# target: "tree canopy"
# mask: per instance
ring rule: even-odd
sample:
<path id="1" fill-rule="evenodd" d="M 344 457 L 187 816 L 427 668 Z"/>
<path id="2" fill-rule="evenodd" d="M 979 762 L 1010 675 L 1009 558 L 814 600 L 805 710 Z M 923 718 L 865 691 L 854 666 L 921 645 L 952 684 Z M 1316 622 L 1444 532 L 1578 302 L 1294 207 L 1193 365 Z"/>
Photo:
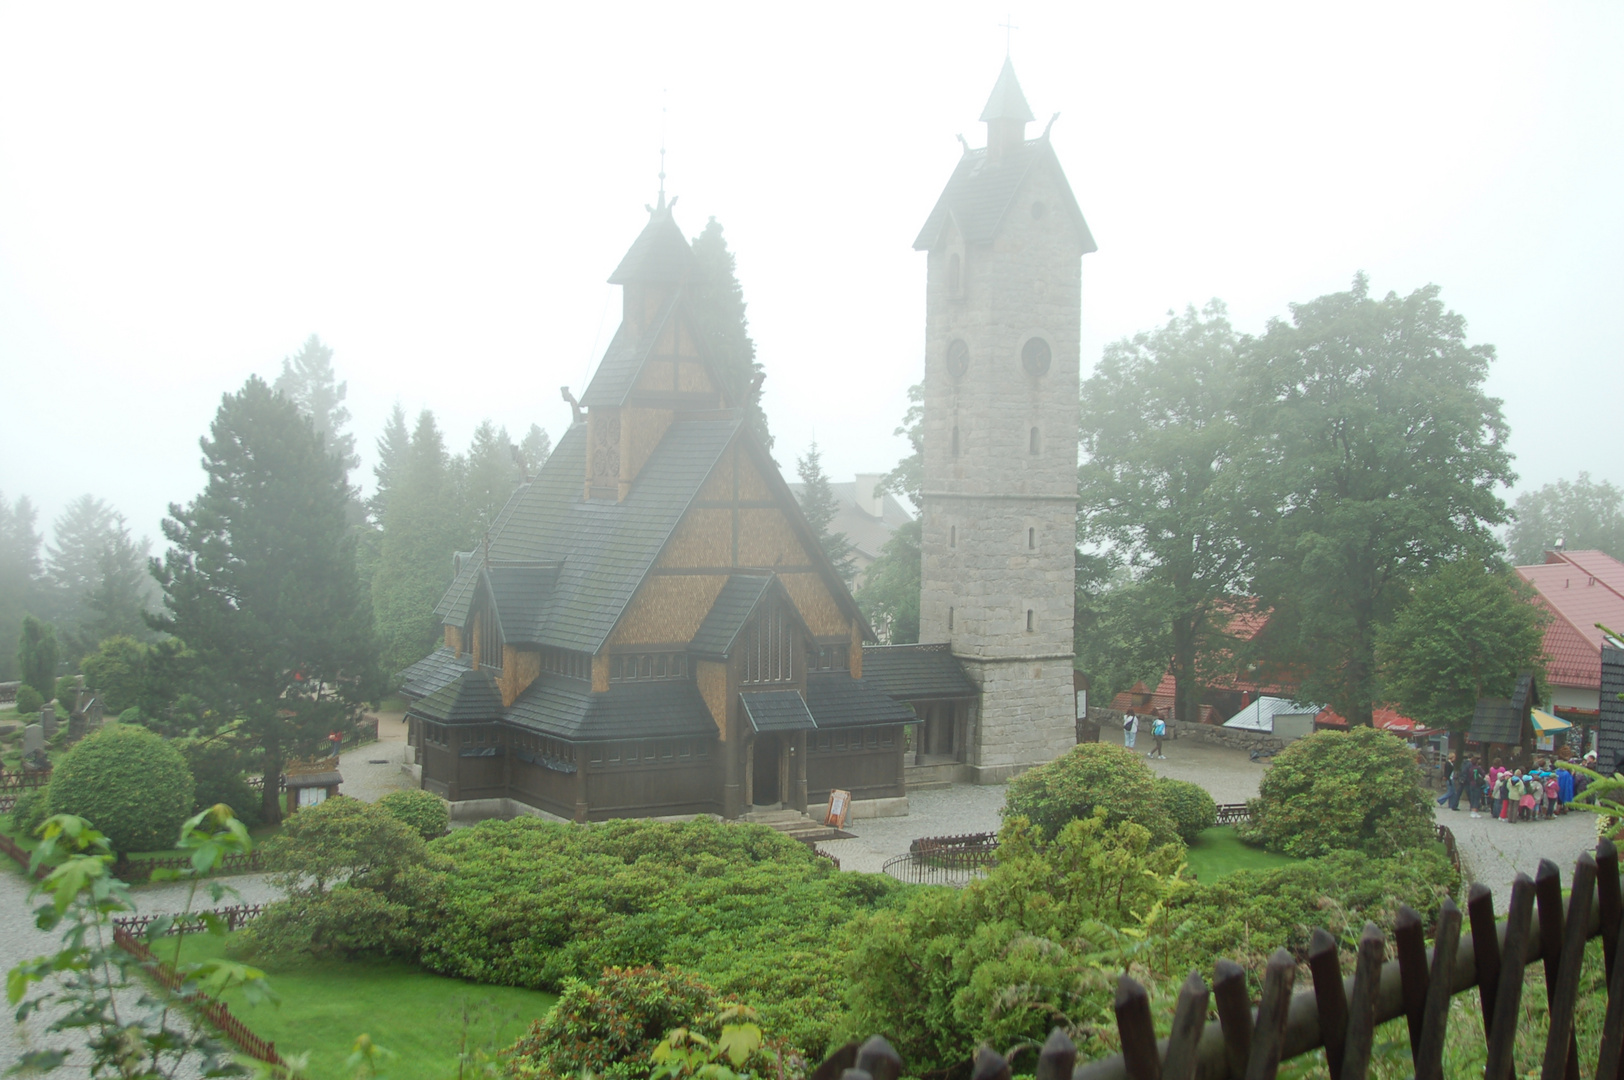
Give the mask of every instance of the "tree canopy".
<path id="1" fill-rule="evenodd" d="M 151 637 L 144 618 L 156 590 L 147 567 L 151 544 L 133 539 L 123 517 L 102 500 L 85 493 L 72 501 L 54 523 L 54 542 L 48 545 L 44 584 L 49 614 L 62 633 L 67 655 L 74 660 L 93 650 L 101 640 L 117 635 Z"/>
<path id="2" fill-rule="evenodd" d="M 696 329 L 709 352 L 720 365 L 735 397 L 743 403 L 748 427 L 766 449 L 771 450 L 773 441 L 761 403 L 761 385 L 766 373 L 756 358 L 756 349 L 749 332 L 743 291 L 736 275 L 736 261 L 725 240 L 721 226 L 713 216 L 691 244 L 698 272 L 689 287 L 692 298 L 690 309 L 698 325 Z"/>
<path id="3" fill-rule="evenodd" d="M 1252 547 L 1244 542 L 1241 527 L 1249 434 L 1244 416 L 1243 342 L 1230 325 L 1222 302 L 1212 300 L 1200 313 L 1191 307 L 1155 330 L 1107 345 L 1095 374 L 1082 386 L 1080 438 L 1085 460 L 1079 470 L 1079 542 L 1115 553 L 1133 573 L 1132 605 L 1141 612 L 1152 611 L 1164 626 L 1177 687 L 1176 716 L 1194 719 L 1202 697 L 1196 662 L 1224 633 L 1235 596 L 1249 572 Z M 1096 611 L 1095 629 L 1107 612 Z"/>
<path id="4" fill-rule="evenodd" d="M 1598 549 L 1617 559 L 1624 559 L 1624 491 L 1606 481 L 1593 481 L 1588 471 L 1580 471 L 1575 481 L 1562 480 L 1522 494 L 1514 501 L 1514 518 L 1507 531 L 1507 546 L 1514 565 L 1531 565 L 1543 562 L 1544 552 L 1560 543 L 1567 551 Z"/>
<path id="5" fill-rule="evenodd" d="M 801 482 L 798 498 L 801 510 L 817 536 L 823 552 L 843 578 L 849 581 L 853 573 L 851 544 L 844 533 L 832 531 L 831 527 L 840 507 L 829 480 L 822 468 L 819 448 L 815 440 L 797 463 L 797 473 Z"/>
<path id="6" fill-rule="evenodd" d="M 920 623 L 920 592 L 922 580 L 922 524 L 917 517 L 896 529 L 866 570 L 855 597 L 861 611 L 882 639 L 893 645 L 918 642 Z M 916 508 L 920 506 L 923 475 L 923 385 L 915 384 L 907 390 L 910 404 L 895 434 L 907 438 L 912 450 L 880 482 L 879 489 L 905 498 Z"/>
<path id="7" fill-rule="evenodd" d="M 1467 344 L 1464 318 L 1444 308 L 1435 285 L 1374 300 L 1362 274 L 1349 290 L 1291 306 L 1292 321 L 1273 320 L 1259 342 L 1251 430 L 1265 436 L 1253 445 L 1254 476 L 1247 481 L 1256 515 L 1246 525 L 1261 560 L 1255 588 L 1274 611 L 1267 632 L 1271 647 L 1300 664 L 1302 697 L 1328 703 L 1354 724 L 1369 724 L 1378 689 L 1374 644 L 1379 627 L 1395 613 L 1410 581 L 1443 559 L 1491 552 L 1497 543 L 1490 529 L 1509 517 L 1497 490 L 1514 481 L 1501 402 L 1483 392 L 1493 346 Z"/>
<path id="8" fill-rule="evenodd" d="M 1504 565 L 1468 557 L 1442 563 L 1418 581 L 1394 619 L 1380 630 L 1376 644 L 1384 697 L 1409 717 L 1426 726 L 1461 733 L 1467 730 L 1479 697 L 1510 697 L 1520 673 L 1543 670 L 1543 634 L 1551 616 L 1534 602 L 1535 590 Z"/>
<path id="9" fill-rule="evenodd" d="M 254 376 L 237 393 L 224 395 L 208 435 L 200 440 L 207 480 L 203 491 L 187 506 L 171 504 L 162 528 L 171 545 L 154 571 L 164 591 L 167 612 L 153 624 L 183 640 L 194 651 L 203 676 L 198 687 L 219 716 L 236 721 L 237 731 L 264 751 L 266 821 L 278 821 L 277 779 L 288 756 L 311 750 L 379 691 L 371 609 L 357 576 L 354 535 L 346 514 L 350 496 L 344 460 L 291 401 Z"/>
<path id="10" fill-rule="evenodd" d="M 283 360 L 281 371 L 272 385 L 274 391 L 289 398 L 310 421 L 317 432 L 326 438 L 343 463 L 346 473 L 359 465 L 354 436 L 342 430 L 352 417 L 344 402 L 347 397 L 347 382 L 337 382 L 331 362 L 334 350 L 322 343 L 317 335 L 311 334 L 298 353 Z"/>
<path id="11" fill-rule="evenodd" d="M 9 503 L 0 492 L 0 640 L 9 642 L 18 640 L 24 618 L 36 598 L 34 594 L 40 574 L 39 553 L 41 538 L 36 529 L 37 511 L 25 495 Z M 15 654 L 9 649 L 0 649 L 0 680 L 16 680 L 19 671 Z"/>

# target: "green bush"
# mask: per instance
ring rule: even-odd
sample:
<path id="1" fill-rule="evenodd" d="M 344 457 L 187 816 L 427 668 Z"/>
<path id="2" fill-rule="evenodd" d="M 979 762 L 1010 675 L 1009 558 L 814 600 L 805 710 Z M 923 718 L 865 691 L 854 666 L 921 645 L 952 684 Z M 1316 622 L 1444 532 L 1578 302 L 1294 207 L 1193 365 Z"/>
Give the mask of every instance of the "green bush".
<path id="1" fill-rule="evenodd" d="M 189 739 L 176 742 L 195 780 L 193 813 L 221 804 L 228 805 L 239 820 L 249 827 L 258 826 L 262 817 L 263 800 L 262 792 L 251 787 L 246 776 L 247 757 L 236 747 L 218 740 Z"/>
<path id="2" fill-rule="evenodd" d="M 571 1080 L 588 1075 L 611 1080 L 644 1080 L 652 1070 L 650 1053 L 666 1032 L 676 1028 L 701 1028 L 717 1012 L 717 991 L 690 974 L 673 969 L 607 967 L 595 982 L 572 978 L 565 982 L 557 1005 L 544 1018 L 534 1021 L 527 1033 L 508 1049 L 510 1075 L 518 1080 Z"/>
<path id="3" fill-rule="evenodd" d="M 1136 753 L 1110 744 L 1085 742 L 1052 762 L 1032 768 L 1014 778 L 1008 785 L 1004 816 L 1025 816 L 1044 839 L 1054 838 L 1067 823 L 1092 816 L 1096 810 L 1103 809 L 1111 826 L 1129 820 L 1149 830 L 1153 844 L 1164 844 L 1177 836 L 1174 820 L 1156 797 L 1154 773 Z"/>
<path id="4" fill-rule="evenodd" d="M 1373 728 L 1358 727 L 1349 732 L 1319 732 L 1291 743 L 1276 758 L 1260 784 L 1259 797 L 1251 801 L 1252 822 L 1239 830 L 1243 839 L 1295 857 L 1313 857 L 1340 850 L 1358 850 L 1380 858 L 1420 848 L 1434 840 L 1434 816 L 1431 798 L 1424 788 L 1414 752 L 1401 738 Z"/>
<path id="5" fill-rule="evenodd" d="M 132 706 L 125 709 L 119 713 L 117 719 L 120 724 L 133 725 L 141 725 L 142 717 L 139 707 Z"/>
<path id="6" fill-rule="evenodd" d="M 58 712 L 64 715 L 71 711 L 77 702 L 78 681 L 76 676 L 65 675 L 57 679 L 54 690 L 54 699 L 58 705 Z"/>
<path id="7" fill-rule="evenodd" d="M 1187 843 L 1192 843 L 1200 833 L 1216 824 L 1217 812 L 1216 802 L 1206 790 L 1197 784 L 1166 777 L 1157 777 L 1153 783 L 1157 799 L 1171 816 L 1180 837 Z"/>
<path id="8" fill-rule="evenodd" d="M 892 904 L 905 887 L 882 875 L 841 874 L 798 842 L 763 826 L 699 820 L 681 823 L 623 820 L 583 827 L 520 819 L 459 829 L 428 846 L 451 861 L 442 905 L 423 918 L 422 964 L 431 970 L 476 981 L 558 990 L 571 978 L 595 979 L 605 967 L 651 965 L 688 970 L 723 994 L 758 1007 L 767 1028 L 798 1048 L 816 1054 L 824 1048 L 834 1016 L 827 1004 L 840 999 L 845 981 L 843 932 L 856 914 Z"/>
<path id="9" fill-rule="evenodd" d="M 104 711 L 108 714 L 117 714 L 135 706 L 140 693 L 147 663 L 148 647 L 132 636 L 118 635 L 101 641 L 96 650 L 82 659 L 81 668 L 87 684 L 100 694 Z"/>
<path id="10" fill-rule="evenodd" d="M 1074 1033 L 1085 1058 L 1111 1049 L 1104 1041 L 1088 1041 L 1094 1030 L 1109 1030 L 1114 972 L 1158 962 L 1174 927 L 1165 918 L 1166 904 L 1190 886 L 1179 873 L 1184 848 L 1176 842 L 1153 846 L 1149 831 L 1133 823 L 1111 824 L 1102 807 L 1093 816 L 1068 823 L 1053 842 L 1041 842 L 1024 818 L 1010 818 L 1001 830 L 998 866 L 963 890 L 932 888 L 914 890 L 902 911 L 882 911 L 858 922 L 848 971 L 848 1008 L 839 1035 L 858 1038 L 881 1031 L 895 1044 L 914 1077 L 963 1073 L 978 1045 L 1008 1046 L 1030 1039 L 1040 1043 L 1055 1025 Z"/>
<path id="11" fill-rule="evenodd" d="M 45 789 L 37 788 L 24 791 L 18 796 L 11 813 L 11 824 L 14 834 L 20 836 L 32 836 L 37 828 L 45 821 L 48 815 Z"/>
<path id="12" fill-rule="evenodd" d="M 120 725 L 103 729 L 78 743 L 56 764 L 48 788 L 49 814 L 74 814 L 87 819 L 107 836 L 115 851 L 123 853 L 170 849 L 177 843 L 180 825 L 193 809 L 194 781 L 179 750 L 161 737 L 138 727 Z"/>
<path id="13" fill-rule="evenodd" d="M 1273 870 L 1236 871 L 1210 884 L 1198 885 L 1172 902 L 1171 918 L 1184 926 L 1175 937 L 1176 958 L 1173 968 L 1192 965 L 1208 971 L 1217 957 L 1233 959 L 1254 973 L 1261 971 L 1269 953 L 1281 946 L 1305 961 L 1311 933 L 1322 926 L 1336 936 L 1350 956 L 1364 922 L 1371 921 L 1390 934 L 1400 904 L 1407 904 L 1421 913 L 1424 926 L 1434 926 L 1441 901 L 1460 892 L 1460 880 L 1445 856 L 1435 850 L 1425 849 L 1390 858 L 1372 858 L 1358 852 L 1344 851 Z"/>
<path id="14" fill-rule="evenodd" d="M 39 713 L 44 702 L 41 694 L 31 686 L 27 684 L 23 684 L 18 687 L 15 702 L 15 708 L 18 715 Z"/>
<path id="15" fill-rule="evenodd" d="M 417 831 L 425 841 L 445 835 L 449 830 L 449 814 L 446 802 L 431 792 L 417 789 L 406 789 L 392 792 L 379 799 L 375 805 Z"/>

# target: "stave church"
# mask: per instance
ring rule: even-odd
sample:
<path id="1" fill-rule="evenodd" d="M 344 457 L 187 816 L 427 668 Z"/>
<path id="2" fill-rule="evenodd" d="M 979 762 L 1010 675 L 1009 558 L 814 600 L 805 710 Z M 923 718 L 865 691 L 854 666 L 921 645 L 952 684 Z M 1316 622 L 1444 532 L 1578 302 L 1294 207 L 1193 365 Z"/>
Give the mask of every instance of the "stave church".
<path id="1" fill-rule="evenodd" d="M 921 644 L 879 645 L 774 463 L 743 421 L 741 394 L 707 353 L 688 306 L 695 257 L 664 196 L 608 280 L 622 289 L 623 319 L 577 406 L 575 420 L 539 473 L 513 494 L 477 550 L 454 555 L 455 578 L 437 608 L 444 644 L 403 674 L 412 770 L 461 817 L 533 814 L 574 820 L 707 814 L 736 819 L 762 809 L 806 810 L 844 789 L 857 817 L 906 813 L 909 784 L 1000 781 L 1075 744 L 1071 619 L 1081 256 L 1095 248 L 1046 131 L 1027 139 L 1032 113 L 1007 59 L 983 114 L 987 145 L 966 150 L 917 237 L 927 272 Z"/>

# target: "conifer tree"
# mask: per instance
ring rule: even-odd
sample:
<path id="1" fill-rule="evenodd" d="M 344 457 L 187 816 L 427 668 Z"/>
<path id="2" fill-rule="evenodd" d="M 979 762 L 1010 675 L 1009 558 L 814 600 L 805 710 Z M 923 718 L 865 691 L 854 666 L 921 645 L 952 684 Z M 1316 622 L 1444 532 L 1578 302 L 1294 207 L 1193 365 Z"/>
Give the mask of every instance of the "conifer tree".
<path id="1" fill-rule="evenodd" d="M 383 432 L 376 441 L 378 460 L 373 469 L 376 485 L 374 494 L 368 501 L 368 511 L 374 523 L 381 525 L 389 496 L 397 479 L 397 475 L 410 449 L 411 437 L 403 407 L 397 399 L 393 407 Z"/>
<path id="2" fill-rule="evenodd" d="M 327 438 L 344 463 L 347 472 L 359 465 L 354 436 L 342 430 L 352 416 L 343 403 L 347 396 L 347 382 L 337 382 L 331 363 L 333 352 L 313 333 L 294 356 L 283 359 L 281 371 L 273 384 L 274 391 L 288 397 L 311 422 L 317 432 Z"/>
<path id="3" fill-rule="evenodd" d="M 28 498 L 23 495 L 10 504 L 0 492 L 0 641 L 17 641 L 23 620 L 36 599 L 35 592 L 40 573 L 39 553 L 41 538 L 36 530 L 37 512 Z M 0 680 L 10 681 L 19 677 L 15 653 L 8 648 L 0 650 Z"/>
<path id="4" fill-rule="evenodd" d="M 725 240 L 721 226 L 713 216 L 692 245 L 697 267 L 696 279 L 690 287 L 693 299 L 691 310 L 698 324 L 696 330 L 730 382 L 733 396 L 744 404 L 749 429 L 769 452 L 774 444 L 761 403 L 761 385 L 765 370 L 756 359 L 755 346 L 749 334 L 742 288 L 736 276 L 736 261 Z"/>
<path id="5" fill-rule="evenodd" d="M 55 697 L 55 686 L 58 658 L 58 645 L 53 627 L 30 614 L 23 618 L 17 653 L 17 661 L 22 683 L 38 691 L 43 700 L 50 701 Z"/>
<path id="6" fill-rule="evenodd" d="M 889 644 L 916 643 L 919 633 L 919 608 L 922 568 L 922 527 L 917 518 L 902 526 L 888 539 L 867 571 L 855 597 L 866 618 Z M 909 405 L 901 425 L 893 433 L 906 438 L 912 450 L 882 480 L 878 488 L 906 498 L 916 507 L 921 504 L 923 420 L 923 384 L 915 384 L 908 389 Z"/>
<path id="7" fill-rule="evenodd" d="M 150 544 L 132 538 L 123 517 L 102 500 L 85 493 L 72 501 L 54 523 L 54 542 L 47 546 L 45 582 L 49 614 L 60 631 L 67 656 L 74 660 L 93 650 L 102 639 L 119 633 L 141 638 L 151 636 L 143 617 L 154 589 L 147 567 Z"/>
<path id="8" fill-rule="evenodd" d="M 459 461 L 459 476 L 465 528 L 465 543 L 476 543 L 493 523 L 496 517 L 521 482 L 521 466 L 516 448 L 504 427 L 498 429 L 487 419 L 476 428 L 466 456 Z"/>
<path id="9" fill-rule="evenodd" d="M 821 548 L 844 580 L 849 583 L 853 573 L 850 542 L 844 533 L 831 531 L 831 526 L 839 508 L 828 478 L 821 467 L 821 454 L 815 440 L 797 464 L 797 471 L 801 481 L 799 500 L 802 511 L 818 538 Z"/>
<path id="10" fill-rule="evenodd" d="M 207 436 L 201 440 L 207 481 L 203 491 L 186 507 L 173 503 L 162 527 L 171 547 L 153 569 L 164 591 L 166 613 L 152 624 L 180 638 L 194 653 L 203 674 L 197 689 L 220 716 L 234 720 L 238 737 L 261 751 L 265 772 L 264 815 L 267 822 L 280 820 L 277 779 L 289 757 L 313 751 L 378 691 L 377 658 L 370 605 L 356 573 L 354 532 L 348 519 L 349 490 L 343 458 L 291 401 L 254 376 L 237 393 L 225 395 Z"/>
<path id="11" fill-rule="evenodd" d="M 533 479 L 550 456 L 552 448 L 551 440 L 547 432 L 533 422 L 519 446 L 519 450 L 526 476 Z"/>

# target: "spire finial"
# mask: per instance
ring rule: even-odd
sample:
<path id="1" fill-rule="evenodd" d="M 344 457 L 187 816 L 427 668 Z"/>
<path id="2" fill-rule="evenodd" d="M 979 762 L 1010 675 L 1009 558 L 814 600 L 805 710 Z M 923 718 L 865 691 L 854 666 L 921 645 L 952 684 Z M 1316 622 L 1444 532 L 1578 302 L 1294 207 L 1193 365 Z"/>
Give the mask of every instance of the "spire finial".
<path id="1" fill-rule="evenodd" d="M 1018 25 L 1013 24 L 1012 17 L 1012 12 L 1006 14 L 1006 20 L 999 25 L 1006 30 L 1006 60 L 1011 56 L 1012 32 L 1019 29 Z"/>
<path id="2" fill-rule="evenodd" d="M 662 210 L 666 208 L 666 200 L 664 188 L 664 183 L 666 176 L 665 170 L 666 140 L 666 126 L 667 108 L 665 102 L 665 89 L 662 88 L 661 130 L 660 149 L 660 169 L 658 174 L 659 182 L 658 208 Z"/>

